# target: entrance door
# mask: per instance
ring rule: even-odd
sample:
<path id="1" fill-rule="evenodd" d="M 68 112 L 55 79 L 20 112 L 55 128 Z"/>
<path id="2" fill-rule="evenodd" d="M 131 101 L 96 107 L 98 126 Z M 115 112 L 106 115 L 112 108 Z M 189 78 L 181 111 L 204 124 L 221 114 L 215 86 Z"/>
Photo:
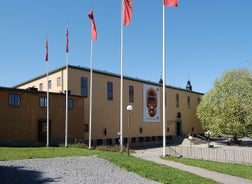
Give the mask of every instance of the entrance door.
<path id="1" fill-rule="evenodd" d="M 38 142 L 46 142 L 47 136 L 47 121 L 45 119 L 41 119 L 39 120 L 38 121 Z M 50 135 L 50 130 L 49 132 L 49 137 Z"/>
<path id="2" fill-rule="evenodd" d="M 181 122 L 176 122 L 176 134 L 177 136 L 181 135 Z"/>

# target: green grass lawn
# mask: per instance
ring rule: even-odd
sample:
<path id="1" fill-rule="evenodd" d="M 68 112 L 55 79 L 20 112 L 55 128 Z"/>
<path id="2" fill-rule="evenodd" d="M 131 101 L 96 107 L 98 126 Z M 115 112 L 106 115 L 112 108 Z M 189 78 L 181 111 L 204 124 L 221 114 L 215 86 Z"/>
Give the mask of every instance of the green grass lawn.
<path id="1" fill-rule="evenodd" d="M 202 160 L 193 159 L 185 158 L 179 158 L 168 156 L 164 157 L 161 158 L 166 159 L 172 161 L 179 162 L 184 164 L 198 167 L 214 171 L 222 173 L 240 177 L 252 180 L 252 165 L 245 165 L 239 164 L 225 163 L 212 161 Z"/>
<path id="2" fill-rule="evenodd" d="M 133 156 L 129 156 L 125 153 L 106 151 L 91 150 L 80 148 L 48 147 L 49 148 L 44 147 L 40 148 L 16 148 L 0 147 L 0 159 L 1 161 L 21 159 L 44 158 L 48 158 L 70 156 L 89 156 L 96 155 L 101 158 L 108 160 L 115 165 L 128 171 L 136 173 L 146 178 L 154 180 L 161 183 L 170 184 L 178 184 L 176 183 L 185 184 L 191 183 L 196 184 L 200 184 L 202 183 L 207 184 L 218 183 L 212 180 L 204 178 L 193 174 L 176 169 L 163 165 L 158 164 L 153 162 L 144 160 Z"/>

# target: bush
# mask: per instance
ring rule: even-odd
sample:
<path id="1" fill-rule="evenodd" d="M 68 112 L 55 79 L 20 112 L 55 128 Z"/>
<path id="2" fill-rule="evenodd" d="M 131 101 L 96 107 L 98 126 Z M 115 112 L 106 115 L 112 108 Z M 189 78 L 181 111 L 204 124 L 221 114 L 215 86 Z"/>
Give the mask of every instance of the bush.
<path id="1" fill-rule="evenodd" d="M 120 146 L 117 145 L 113 146 L 101 145 L 103 146 L 98 146 L 94 149 L 100 151 L 104 151 L 119 152 L 120 150 Z"/>

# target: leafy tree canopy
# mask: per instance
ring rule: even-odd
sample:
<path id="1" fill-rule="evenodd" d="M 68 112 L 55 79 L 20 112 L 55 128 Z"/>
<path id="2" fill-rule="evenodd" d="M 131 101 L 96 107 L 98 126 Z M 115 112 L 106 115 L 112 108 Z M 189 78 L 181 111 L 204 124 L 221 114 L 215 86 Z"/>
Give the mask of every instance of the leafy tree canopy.
<path id="1" fill-rule="evenodd" d="M 216 79 L 214 83 L 214 87 L 207 93 L 203 96 L 199 105 L 197 108 L 197 116 L 200 120 L 204 129 L 211 131 L 212 135 L 221 135 L 226 134 L 233 135 L 234 139 L 241 135 L 252 126 L 252 80 L 251 75 L 248 70 L 244 69 L 236 69 L 225 72 L 220 79 Z"/>

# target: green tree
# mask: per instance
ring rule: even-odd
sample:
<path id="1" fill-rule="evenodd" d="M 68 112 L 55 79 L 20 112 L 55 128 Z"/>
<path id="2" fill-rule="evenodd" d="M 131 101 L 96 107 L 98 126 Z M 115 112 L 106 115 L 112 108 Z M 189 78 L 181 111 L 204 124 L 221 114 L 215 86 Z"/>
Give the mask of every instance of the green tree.
<path id="1" fill-rule="evenodd" d="M 236 69 L 225 72 L 219 80 L 216 79 L 214 83 L 214 87 L 207 93 L 203 96 L 201 101 L 197 109 L 197 116 L 200 120 L 204 129 L 211 131 L 212 135 L 221 135 L 226 134 L 233 135 L 234 139 L 243 134 L 245 130 L 252 126 L 252 80 L 251 75 L 248 70 L 244 69 Z"/>

